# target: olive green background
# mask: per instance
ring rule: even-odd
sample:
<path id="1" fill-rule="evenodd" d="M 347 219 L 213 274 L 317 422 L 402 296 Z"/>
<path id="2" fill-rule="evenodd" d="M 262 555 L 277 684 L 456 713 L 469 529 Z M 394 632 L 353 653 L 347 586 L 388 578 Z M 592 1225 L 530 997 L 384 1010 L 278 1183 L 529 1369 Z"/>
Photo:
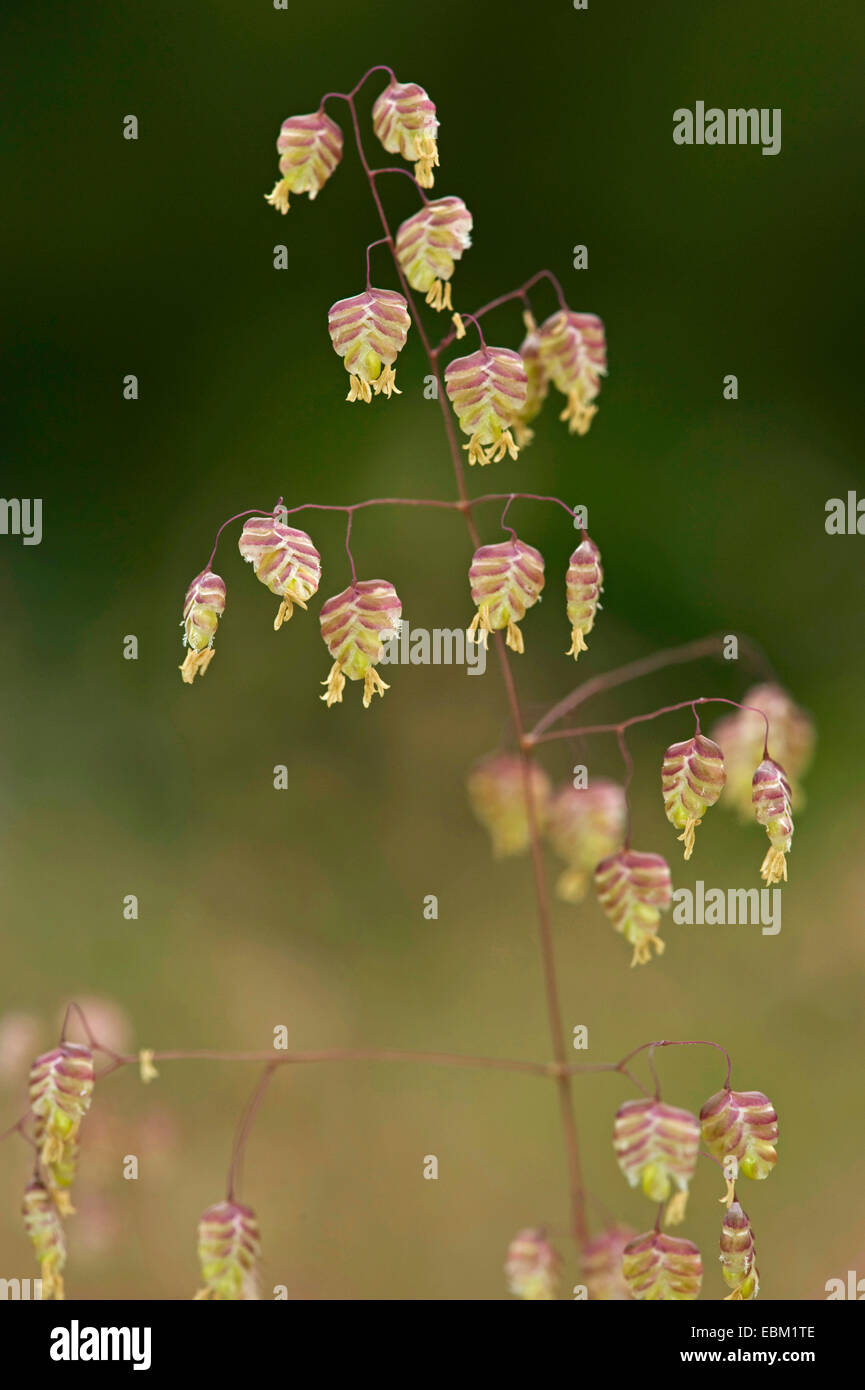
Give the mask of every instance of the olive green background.
<path id="1" fill-rule="evenodd" d="M 3 640 L 1 1015 L 32 1013 L 50 1047 L 66 1000 L 100 996 L 129 1016 L 129 1047 L 265 1048 L 281 1023 L 295 1048 L 378 1045 L 547 1058 L 549 1049 L 528 861 L 495 864 L 465 802 L 466 769 L 506 735 L 506 710 L 494 661 L 482 679 L 448 668 L 393 668 L 387 697 L 365 713 L 357 685 L 330 711 L 317 698 L 330 663 L 318 633 L 317 601 L 274 636 L 274 601 L 239 558 L 234 527 L 217 555 L 229 598 L 208 677 L 190 690 L 179 681 L 181 600 L 224 518 L 244 508 L 389 495 L 454 496 L 439 407 L 423 397 L 424 359 L 415 333 L 399 359 L 400 397 L 352 407 L 325 328 L 328 305 L 363 288 L 364 246 L 381 234 L 338 102 L 328 108 L 347 133 L 344 161 L 314 204 L 298 196 L 284 220 L 267 207 L 279 125 L 382 61 L 430 91 L 442 123 L 435 195 L 459 194 L 474 213 L 474 241 L 453 276 L 456 306 L 470 310 L 546 265 L 561 277 L 571 304 L 604 317 L 611 368 L 589 436 L 570 438 L 550 401 L 530 450 L 468 479 L 473 491 L 535 490 L 585 504 L 606 571 L 604 610 L 579 669 L 568 660 L 561 583 L 575 534 L 560 509 L 516 503 L 509 518 L 547 557 L 546 601 L 525 620 L 526 655 L 514 661 L 522 704 L 534 716 L 589 675 L 713 630 L 752 635 L 819 729 L 819 749 L 795 839 L 779 937 L 748 928 L 665 927 L 667 954 L 638 972 L 595 904 L 554 910 L 565 1027 L 588 1025 L 591 1061 L 612 1060 L 649 1038 L 714 1038 L 734 1054 L 734 1084 L 769 1092 L 782 1118 L 778 1169 L 745 1193 L 767 1298 L 819 1299 L 827 1279 L 865 1270 L 861 1093 L 865 987 L 862 875 L 863 538 L 825 535 L 825 501 L 861 487 L 861 187 L 863 12 L 855 3 L 604 3 L 365 5 L 334 3 L 275 11 L 267 0 L 204 3 L 11 6 L 3 20 L 10 92 L 4 165 L 6 348 L 2 495 L 44 498 L 42 546 L 0 536 Z M 275 1078 L 251 1138 L 242 1191 L 263 1225 L 265 1283 L 298 1298 L 500 1298 L 506 1242 L 524 1224 L 568 1225 L 556 1097 L 544 1079 L 420 1067 L 355 1064 L 285 1069 Z M 196 1287 L 195 1228 L 200 1210 L 221 1197 L 233 1128 L 257 1074 L 248 1065 L 175 1062 L 145 1091 L 129 1069 L 100 1085 L 87 1126 L 70 1243 L 69 1294 L 91 1298 L 187 1298 Z M 359 576 L 391 579 L 413 626 L 458 627 L 470 617 L 467 534 L 458 514 L 382 510 L 358 515 L 352 537 Z M 634 845 L 668 854 L 677 885 L 754 886 L 766 837 L 718 807 L 684 867 L 658 796 L 661 752 L 691 726 L 675 716 L 635 732 Z M 608 1213 L 645 1230 L 653 1209 L 620 1179 L 609 1144 L 612 1113 L 630 1091 L 619 1077 L 588 1076 L 574 1086 L 594 1226 Z M 783 149 L 675 147 L 671 113 L 696 103 L 783 108 Z M 613 719 L 705 693 L 741 697 L 755 675 L 744 662 L 680 667 L 592 703 L 591 719 Z M 30 1158 L 15 1136 L 0 1148 L 0 1276 L 36 1273 L 17 1213 Z M 711 1049 L 669 1049 L 660 1059 L 665 1099 L 694 1109 L 721 1084 L 724 1071 Z M 717 1270 L 718 1173 L 701 1164 L 685 1228 L 704 1250 L 704 1298 L 726 1293 Z M 306 513 L 324 563 L 323 598 L 348 583 L 341 518 Z M 557 782 L 578 762 L 619 776 L 615 740 L 604 737 L 544 754 Z M 25 1108 L 26 1063 L 0 1080 L 0 1128 Z M 408 179 L 379 181 L 394 226 L 416 206 Z M 486 320 L 491 343 L 519 345 L 519 312 L 505 307 Z M 397 285 L 386 251 L 376 250 L 374 283 Z M 360 104 L 370 154 L 369 106 L 385 80 L 374 78 Z M 496 507 L 479 516 L 484 541 L 500 538 Z M 589 246 L 589 270 L 572 270 L 574 244 Z M 122 400 L 125 374 L 139 376 L 140 400 Z M 739 376 L 739 401 L 721 398 L 726 373 Z M 124 635 L 139 637 L 139 661 L 122 660 Z M 121 1177 L 128 1153 L 140 1155 L 139 1181 Z M 573 1249 L 559 1234 L 570 1283 L 578 1276 Z M 274 765 L 288 766 L 290 790 L 273 790 Z M 138 142 L 121 138 L 127 113 L 141 122 Z M 140 898 L 139 921 L 122 919 L 127 893 Z M 428 1153 L 439 1156 L 438 1182 L 420 1176 Z M 539 317 L 556 303 L 543 287 L 532 299 Z M 288 246 L 289 270 L 273 269 L 275 244 Z M 439 920 L 422 917 L 428 893 L 439 895 Z"/>

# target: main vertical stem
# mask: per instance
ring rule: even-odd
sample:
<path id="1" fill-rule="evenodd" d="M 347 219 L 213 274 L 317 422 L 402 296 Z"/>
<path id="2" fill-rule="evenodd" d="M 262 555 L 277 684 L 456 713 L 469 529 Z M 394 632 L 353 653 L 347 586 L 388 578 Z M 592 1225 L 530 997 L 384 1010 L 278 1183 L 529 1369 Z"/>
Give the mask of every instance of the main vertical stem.
<path id="1" fill-rule="evenodd" d="M 562 1070 L 555 1078 L 564 1135 L 571 1207 L 571 1228 L 578 1246 L 582 1247 L 589 1237 L 570 1074 L 565 1073 L 566 1061 L 564 1034 L 558 988 L 548 890 L 537 813 L 531 782 L 531 756 L 525 740 L 525 733 L 514 679 L 502 633 L 496 633 L 494 640 L 504 682 L 511 721 L 518 748 L 529 826 L 531 853 L 547 1011 L 554 1058 Z M 364 169 L 402 288 L 437 384 L 437 395 L 441 409 L 455 475 L 460 504 L 474 549 L 481 544 L 472 513 L 472 503 L 467 493 L 460 449 L 446 395 L 436 352 L 431 346 L 397 255 L 391 230 L 369 165 L 365 156 L 354 98 L 349 95 L 348 100 L 359 158 Z"/>

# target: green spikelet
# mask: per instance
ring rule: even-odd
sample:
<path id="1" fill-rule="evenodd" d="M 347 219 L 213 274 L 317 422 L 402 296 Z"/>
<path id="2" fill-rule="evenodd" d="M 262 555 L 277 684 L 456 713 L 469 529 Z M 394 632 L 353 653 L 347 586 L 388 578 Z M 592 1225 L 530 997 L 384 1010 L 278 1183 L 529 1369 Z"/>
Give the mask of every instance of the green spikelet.
<path id="1" fill-rule="evenodd" d="M 231 1200 L 226 1200 L 209 1207 L 201 1217 L 198 1230 L 198 1253 L 204 1287 L 194 1296 L 199 1300 L 232 1301 L 254 1300 L 258 1298 L 257 1266 L 260 1252 L 259 1229 L 257 1219 L 251 1209 Z"/>
<path id="2" fill-rule="evenodd" d="M 700 1115 L 703 1141 L 712 1156 L 722 1163 L 731 1156 L 736 1159 L 738 1172 L 751 1179 L 760 1180 L 767 1178 L 777 1161 L 778 1116 L 769 1098 L 761 1092 L 738 1092 L 724 1089 L 713 1096 L 703 1105 Z"/>
<path id="3" fill-rule="evenodd" d="M 755 1299 L 759 1291 L 759 1275 L 755 1262 L 755 1251 L 753 1235 L 749 1219 L 738 1201 L 734 1201 L 725 1213 L 720 1240 L 720 1256 L 723 1278 L 732 1291 L 725 1298 L 736 1301 L 746 1301 Z"/>
<path id="4" fill-rule="evenodd" d="M 702 1282 L 702 1263 L 698 1248 L 689 1240 L 669 1236 L 654 1230 L 637 1237 L 625 1247 L 622 1260 L 622 1270 L 625 1281 L 634 1299 L 652 1301 L 692 1301 L 698 1298 Z"/>
<path id="5" fill-rule="evenodd" d="M 66 1214 L 71 1210 L 67 1201 L 59 1195 L 71 1186 L 77 1168 L 79 1127 L 90 1106 L 93 1091 L 94 1075 L 92 1054 L 89 1048 L 78 1044 L 65 1043 L 38 1057 L 32 1065 L 30 1075 L 30 1094 L 31 1110 L 35 1119 L 35 1136 L 40 1155 L 40 1161 L 50 1178 L 52 1187 L 58 1191 L 58 1205 Z"/>
<path id="6" fill-rule="evenodd" d="M 698 734 L 689 740 L 671 745 L 666 751 L 662 771 L 662 789 L 665 811 L 668 821 L 681 832 L 678 839 L 684 843 L 684 857 L 687 861 L 693 852 L 695 832 L 707 810 L 716 803 L 724 787 L 726 779 L 723 756 L 720 748 L 705 736 Z"/>
<path id="7" fill-rule="evenodd" d="M 62 1300 L 65 1296 L 62 1273 L 66 1262 L 66 1247 L 63 1229 L 57 1209 L 47 1188 L 38 1179 L 34 1179 L 25 1190 L 22 1209 L 25 1228 L 30 1239 L 41 1268 L 42 1299 Z"/>

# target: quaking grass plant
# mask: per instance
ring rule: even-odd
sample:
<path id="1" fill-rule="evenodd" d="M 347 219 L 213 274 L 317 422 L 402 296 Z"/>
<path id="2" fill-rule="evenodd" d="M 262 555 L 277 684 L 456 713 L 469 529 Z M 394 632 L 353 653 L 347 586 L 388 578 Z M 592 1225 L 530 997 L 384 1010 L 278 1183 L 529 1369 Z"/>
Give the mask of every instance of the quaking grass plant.
<path id="1" fill-rule="evenodd" d="M 228 588 L 213 568 L 222 532 L 240 519 L 239 552 L 278 601 L 277 631 L 314 601 L 322 582 L 322 559 L 310 534 L 291 523 L 303 512 L 334 511 L 345 514 L 349 584 L 323 601 L 318 617 L 330 660 L 321 697 L 329 708 L 342 703 L 348 682 L 360 684 L 365 708 L 389 689 L 378 668 L 401 631 L 402 602 L 391 581 L 358 578 L 349 542 L 355 516 L 370 507 L 439 508 L 461 515 L 474 551 L 467 575 L 472 607 L 465 640 L 494 647 L 510 711 L 511 742 L 480 761 L 468 778 L 469 799 L 498 856 L 527 854 L 531 862 L 552 1059 L 538 1062 L 447 1053 L 358 1048 L 316 1052 L 112 1051 L 95 1037 L 80 1009 L 87 1045 L 66 1041 L 69 1012 L 58 1046 L 32 1063 L 29 1111 L 10 1127 L 33 1145 L 35 1169 L 23 1199 L 24 1221 L 41 1268 L 44 1297 L 62 1297 L 71 1186 L 76 1174 L 79 1136 L 98 1077 L 137 1063 L 144 1084 L 157 1078 L 156 1064 L 182 1058 L 257 1061 L 263 1071 L 236 1134 L 224 1197 L 205 1209 L 199 1223 L 200 1298 L 234 1300 L 259 1297 L 259 1230 L 254 1211 L 237 1200 L 236 1179 L 247 1138 L 269 1082 L 280 1066 L 356 1059 L 506 1070 L 537 1075 L 553 1083 L 561 1115 L 571 1212 L 570 1228 L 582 1269 L 575 1296 L 593 1299 L 696 1300 L 703 1278 L 701 1255 L 693 1241 L 666 1231 L 685 1222 L 689 1187 L 700 1155 L 717 1164 L 725 1182 L 719 1244 L 721 1276 L 706 1292 L 753 1300 L 759 1289 L 753 1230 L 739 1199 L 739 1183 L 766 1180 L 776 1161 L 778 1116 L 765 1093 L 732 1088 L 732 1059 L 716 1041 L 653 1040 L 611 1063 L 569 1063 L 560 1006 L 544 848 L 545 840 L 564 865 L 555 890 L 568 902 L 580 902 L 592 884 L 598 905 L 631 949 L 631 966 L 645 965 L 665 950 L 660 923 L 672 900 L 672 873 L 663 853 L 632 848 L 628 793 L 633 773 L 626 732 L 639 723 L 679 714 L 679 740 L 667 747 L 659 766 L 664 810 L 689 860 L 697 829 L 719 798 L 764 827 L 770 844 L 760 870 L 767 887 L 786 881 L 795 805 L 814 742 L 810 721 L 769 673 L 739 701 L 696 696 L 617 722 L 572 726 L 567 719 L 585 701 L 650 673 L 721 654 L 722 638 L 708 637 L 585 680 L 527 728 L 511 664 L 524 650 L 523 622 L 545 588 L 545 558 L 505 520 L 513 503 L 554 505 L 569 515 L 581 535 L 563 577 L 563 641 L 576 662 L 585 651 L 599 613 L 603 579 L 601 552 L 578 512 L 558 498 L 513 491 L 469 495 L 465 469 L 519 459 L 551 390 L 560 397 L 562 421 L 579 437 L 589 432 L 607 365 L 604 325 L 597 315 L 571 309 L 555 276 L 545 269 L 472 313 L 455 310 L 452 287 L 457 265 L 470 245 L 472 214 L 458 196 L 430 197 L 439 165 L 436 107 L 422 88 L 376 66 L 349 93 L 327 93 L 314 113 L 285 120 L 277 143 L 280 177 L 266 200 L 283 215 L 298 194 L 314 199 L 334 175 L 343 156 L 343 130 L 325 107 L 345 113 L 383 235 L 366 248 L 366 284 L 328 309 L 328 333 L 349 377 L 348 403 L 368 403 L 397 394 L 396 363 L 410 331 L 418 333 L 435 383 L 457 492 L 452 499 L 384 497 L 344 505 L 278 502 L 270 511 L 251 509 L 222 523 L 207 564 L 189 585 L 183 609 L 183 681 L 191 685 L 209 670 Z M 603 1071 L 624 1075 L 637 1092 L 612 1118 L 612 1151 L 626 1181 L 650 1202 L 655 1219 L 642 1234 L 618 1222 L 590 1230 L 572 1094 L 573 1077 Z M 696 1113 L 663 1100 L 655 1056 L 673 1045 L 714 1047 L 727 1063 L 723 1085 Z M 554 788 L 538 757 L 539 748 L 558 739 L 614 733 L 626 773 L 621 784 L 598 778 Z M 504 1259 L 507 1286 L 515 1297 L 541 1301 L 559 1296 L 562 1260 L 542 1227 L 517 1232 Z M 414 166 L 373 167 L 367 157 L 356 98 L 369 79 L 383 72 L 388 80 L 372 106 L 372 133 L 384 150 Z M 391 174 L 411 178 L 420 209 L 393 230 L 379 188 Z M 504 305 L 521 307 L 524 331 L 518 347 L 488 345 L 480 320 Z M 372 286 L 369 253 L 386 245 L 393 261 L 389 287 Z M 489 503 L 500 503 L 503 540 L 482 543 L 481 520 Z M 421 294 L 430 313 L 450 315 L 444 336 L 434 345 L 416 300 Z M 701 729 L 700 710 L 713 702 L 733 707 L 708 737 Z M 559 303 L 539 324 L 531 300 L 546 285 Z M 470 331 L 478 336 L 475 351 L 444 359 Z M 645 1053 L 651 1080 L 648 1090 L 629 1065 Z M 747 654 L 765 668 L 761 652 L 745 643 Z"/>

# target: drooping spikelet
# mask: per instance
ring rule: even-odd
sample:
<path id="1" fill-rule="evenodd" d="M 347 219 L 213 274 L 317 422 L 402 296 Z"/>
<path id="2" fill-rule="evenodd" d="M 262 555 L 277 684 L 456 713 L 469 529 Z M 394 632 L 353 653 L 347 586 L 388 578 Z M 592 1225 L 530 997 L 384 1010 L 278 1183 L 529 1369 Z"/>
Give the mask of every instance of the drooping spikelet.
<path id="1" fill-rule="evenodd" d="M 766 830 L 771 845 L 761 865 L 761 876 L 769 886 L 787 879 L 786 853 L 790 851 L 793 833 L 791 793 L 784 771 L 776 762 L 767 758 L 762 761 L 754 774 L 752 795 L 754 808 L 757 819 Z"/>
<path id="2" fill-rule="evenodd" d="M 627 1245 L 638 1235 L 631 1227 L 613 1224 L 586 1244 L 582 1252 L 582 1273 L 590 1301 L 630 1301 L 632 1295 L 622 1270 L 623 1254 Z"/>
<path id="3" fill-rule="evenodd" d="M 521 356 L 509 349 L 483 347 L 471 355 L 453 360 L 445 370 L 445 389 L 457 415 L 461 430 L 470 437 L 466 448 L 470 465 L 478 463 L 482 466 L 502 459 L 507 452 L 513 460 L 517 458 L 519 450 L 511 431 L 526 401 L 528 386 L 526 371 Z"/>
<path id="4" fill-rule="evenodd" d="M 204 675 L 214 655 L 213 642 L 219 620 L 225 610 L 226 598 L 226 587 L 224 581 L 211 570 L 203 570 L 191 583 L 185 596 L 183 612 L 184 644 L 188 651 L 180 670 L 184 683 L 193 684 L 196 674 Z"/>
<path id="5" fill-rule="evenodd" d="M 427 303 L 437 311 L 453 309 L 450 282 L 457 262 L 471 245 L 472 215 L 460 198 L 452 196 L 427 202 L 421 210 L 404 221 L 397 230 L 395 245 L 397 258 L 411 288 L 425 294 Z"/>
<path id="6" fill-rule="evenodd" d="M 556 793 L 551 803 L 547 823 L 547 834 L 555 851 L 568 865 L 557 881 L 557 896 L 572 903 L 580 902 L 584 896 L 588 877 L 602 860 L 614 853 L 624 838 L 627 822 L 627 806 L 623 787 L 607 779 L 597 778 L 584 788 L 567 785 Z"/>
<path id="7" fill-rule="evenodd" d="M 723 750 L 727 772 L 727 786 L 724 803 L 736 808 L 743 819 L 749 820 L 752 815 L 752 782 L 754 771 L 762 760 L 767 721 L 756 710 L 765 715 L 769 725 L 769 740 L 777 761 L 783 766 L 790 785 L 792 805 L 800 810 L 805 800 L 800 781 L 812 760 L 815 738 L 814 726 L 808 715 L 795 704 L 787 692 L 775 684 L 767 683 L 750 688 L 742 698 L 742 704 L 750 708 L 736 710 L 719 721 L 712 730 L 712 736 Z"/>
<path id="8" fill-rule="evenodd" d="M 651 946 L 660 955 L 664 949 L 664 941 L 656 934 L 661 912 L 669 908 L 672 898 L 672 887 L 669 866 L 659 854 L 622 850 L 605 859 L 597 866 L 594 876 L 595 888 L 601 907 L 614 926 L 634 948 L 631 965 L 647 963 L 651 958 Z"/>
<path id="9" fill-rule="evenodd" d="M 587 650 L 586 637 L 592 630 L 599 605 L 599 598 L 602 591 L 603 575 L 599 551 L 589 537 L 585 536 L 581 543 L 571 555 L 566 576 L 566 610 L 571 629 L 571 644 L 567 653 L 578 660 L 580 652 Z"/>
<path id="10" fill-rule="evenodd" d="M 678 1224 L 684 1219 L 689 1184 L 696 1167 L 700 1136 L 700 1126 L 696 1116 L 690 1112 L 654 1099 L 640 1099 L 623 1103 L 616 1114 L 613 1131 L 613 1145 L 620 1169 L 631 1187 L 639 1186 L 646 1196 L 655 1203 L 669 1202 L 664 1218 L 667 1224 Z M 678 1190 L 671 1200 L 674 1185 Z"/>
<path id="11" fill-rule="evenodd" d="M 328 316 L 328 329 L 334 349 L 344 360 L 345 370 L 350 373 L 351 388 L 346 399 L 352 403 L 358 399 L 370 404 L 373 394 L 402 394 L 395 385 L 394 363 L 405 342 L 411 322 L 404 297 L 398 292 L 370 287 L 363 293 L 332 304 Z"/>
<path id="12" fill-rule="evenodd" d="M 472 808 L 477 818 L 490 834 L 494 856 L 499 859 L 525 852 L 530 843 L 531 825 L 526 799 L 526 786 L 521 759 L 511 754 L 495 754 L 486 758 L 473 769 L 468 778 L 468 792 Z M 529 785 L 536 823 L 540 829 L 545 825 L 551 788 L 547 774 L 532 760 L 528 765 Z"/>
<path id="13" fill-rule="evenodd" d="M 245 560 L 253 565 L 255 576 L 282 600 L 274 624 L 275 631 L 292 617 L 294 603 L 305 609 L 309 600 L 317 591 L 321 577 L 321 558 L 307 533 L 279 522 L 273 517 L 253 517 L 245 522 L 238 544 L 239 551 Z"/>
<path id="14" fill-rule="evenodd" d="M 689 1240 L 678 1238 L 653 1230 L 637 1237 L 627 1245 L 623 1254 L 623 1276 L 634 1298 L 638 1300 L 657 1301 L 692 1301 L 698 1298 L 702 1282 L 702 1263 L 698 1248 Z"/>
<path id="15" fill-rule="evenodd" d="M 341 129 L 322 110 L 305 115 L 292 117 L 283 122 L 277 144 L 281 177 L 265 200 L 283 215 L 289 210 L 289 195 L 307 193 L 312 202 L 342 158 L 343 140 Z"/>
<path id="16" fill-rule="evenodd" d="M 527 332 L 519 350 L 527 378 L 527 391 L 525 403 L 514 421 L 513 431 L 518 447 L 522 449 L 531 442 L 534 433 L 530 426 L 540 413 L 549 390 L 549 381 L 542 361 L 536 323 L 531 313 L 527 310 L 523 316 Z"/>
<path id="17" fill-rule="evenodd" d="M 706 811 L 717 802 L 725 785 L 726 777 L 723 755 L 718 745 L 700 733 L 690 739 L 670 746 L 665 752 L 662 770 L 662 791 L 665 811 L 668 821 L 681 832 L 678 838 L 684 845 L 684 857 L 687 861 L 693 852 L 696 829 Z"/>
<path id="18" fill-rule="evenodd" d="M 569 430 L 584 435 L 588 430 L 597 408 L 594 403 L 600 389 L 600 377 L 607 373 L 605 337 L 603 323 L 597 316 L 562 309 L 545 320 L 537 331 L 541 357 L 547 375 L 554 385 L 568 400 L 560 418 L 569 422 Z"/>
<path id="19" fill-rule="evenodd" d="M 195 1295 L 196 1300 L 235 1301 L 254 1300 L 259 1297 L 257 1271 L 260 1249 L 259 1226 L 252 1209 L 230 1200 L 224 1200 L 208 1208 L 201 1217 L 198 1230 L 198 1254 L 204 1287 Z"/>
<path id="20" fill-rule="evenodd" d="M 34 1129 L 41 1163 L 56 1188 L 68 1189 L 74 1177 L 78 1151 L 77 1138 L 81 1123 L 90 1106 L 94 1083 L 93 1055 L 87 1046 L 67 1042 L 36 1058 L 31 1067 L 29 1082 L 30 1108 L 35 1120 Z M 68 1211 L 68 1203 L 61 1199 L 60 1206 Z"/>
<path id="21" fill-rule="evenodd" d="M 711 1097 L 702 1107 L 700 1117 L 703 1141 L 710 1154 L 722 1164 L 731 1156 L 736 1160 L 737 1172 L 751 1179 L 760 1180 L 767 1178 L 777 1161 L 778 1116 L 771 1102 L 765 1094 L 758 1092 L 740 1092 L 724 1089 Z M 732 1201 L 732 1186 L 727 1194 Z"/>
<path id="22" fill-rule="evenodd" d="M 372 114 L 374 132 L 386 150 L 414 163 L 414 174 L 418 184 L 424 188 L 431 188 L 434 183 L 433 169 L 439 165 L 439 160 L 436 137 L 439 124 L 435 106 L 423 88 L 414 83 L 400 83 L 393 78 L 374 104 Z"/>
<path id="23" fill-rule="evenodd" d="M 735 1301 L 746 1301 L 756 1299 L 759 1289 L 759 1274 L 755 1262 L 755 1248 L 752 1230 L 749 1219 L 738 1201 L 734 1201 L 724 1214 L 720 1239 L 720 1256 L 723 1278 L 732 1291 L 725 1299 Z"/>
<path id="24" fill-rule="evenodd" d="M 538 550 L 514 537 L 509 541 L 480 547 L 474 554 L 469 571 L 470 593 L 478 610 L 466 633 L 469 640 L 486 644 L 489 632 L 506 630 L 506 645 L 517 653 L 525 651 L 523 637 L 518 625 L 528 609 L 538 601 L 544 585 L 544 559 Z"/>
<path id="25" fill-rule="evenodd" d="M 25 1190 L 22 1207 L 22 1213 L 25 1227 L 40 1265 L 42 1285 L 40 1294 L 44 1300 L 62 1300 L 64 1296 L 63 1270 L 66 1262 L 66 1246 L 63 1228 L 58 1211 L 49 1191 L 38 1179 L 34 1179 Z"/>
<path id="26" fill-rule="evenodd" d="M 346 679 L 362 680 L 364 685 L 363 706 L 368 709 L 375 692 L 382 696 L 389 687 L 374 668 L 381 659 L 387 642 L 399 628 L 402 606 L 393 585 L 384 580 L 356 581 L 345 590 L 324 602 L 320 612 L 321 634 L 335 662 L 323 684 L 328 687 L 322 698 L 328 706 L 341 702 Z"/>
<path id="27" fill-rule="evenodd" d="M 529 1301 L 554 1300 L 557 1296 L 561 1263 L 561 1258 L 548 1241 L 544 1230 L 540 1228 L 526 1228 L 517 1234 L 508 1247 L 505 1265 L 505 1272 L 510 1292 L 516 1297 Z"/>

